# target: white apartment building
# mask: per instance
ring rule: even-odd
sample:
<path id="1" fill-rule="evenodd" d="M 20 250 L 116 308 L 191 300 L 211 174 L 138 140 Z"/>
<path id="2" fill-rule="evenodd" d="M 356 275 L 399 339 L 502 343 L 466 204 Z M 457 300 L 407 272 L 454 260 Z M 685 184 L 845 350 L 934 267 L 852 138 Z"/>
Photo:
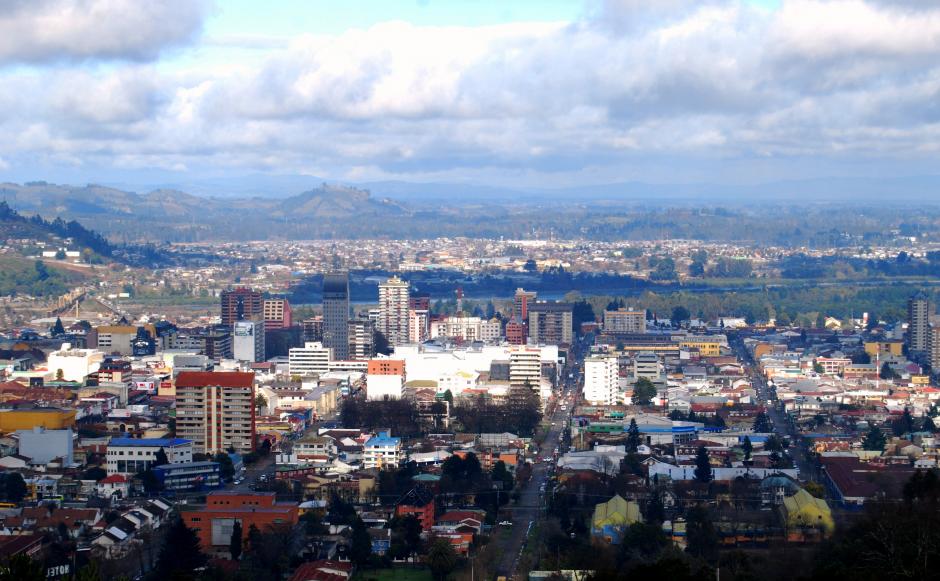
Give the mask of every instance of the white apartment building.
<path id="1" fill-rule="evenodd" d="M 215 453 L 233 447 L 239 453 L 244 454 L 253 451 L 255 442 L 254 374 L 239 372 L 181 372 L 176 381 L 177 436 L 193 441 L 193 453 Z"/>
<path id="2" fill-rule="evenodd" d="M 303 347 L 291 348 L 288 355 L 289 367 L 289 374 L 302 376 L 319 375 L 329 372 L 329 365 L 332 358 L 332 351 L 319 342 L 307 342 Z"/>
<path id="3" fill-rule="evenodd" d="M 119 474 L 136 474 L 151 467 L 156 458 L 157 453 L 162 449 L 167 456 L 168 462 L 172 464 L 179 463 L 192 462 L 193 442 L 187 439 L 179 438 L 151 438 L 147 439 L 131 438 L 112 438 L 107 446 L 106 461 L 108 475 Z"/>
<path id="4" fill-rule="evenodd" d="M 234 322 L 233 353 L 234 359 L 243 362 L 253 363 L 265 360 L 265 333 L 264 322 L 259 320 L 249 320 Z"/>
<path id="5" fill-rule="evenodd" d="M 585 359 L 584 366 L 584 385 L 583 392 L 585 400 L 593 405 L 614 405 L 619 403 L 619 373 L 617 360 L 616 356 L 596 356 Z"/>
<path id="6" fill-rule="evenodd" d="M 401 439 L 397 437 L 391 437 L 389 431 L 383 431 L 372 437 L 364 444 L 363 453 L 363 468 L 368 469 L 372 468 L 379 469 L 396 468 L 402 459 L 402 450 Z"/>
<path id="7" fill-rule="evenodd" d="M 498 319 L 483 320 L 479 317 L 465 316 L 451 316 L 431 323 L 431 338 L 454 338 L 466 341 L 477 341 L 492 342 L 498 340 L 501 336 L 501 325 Z"/>
<path id="8" fill-rule="evenodd" d="M 401 345 L 409 342 L 409 284 L 394 275 L 383 283 L 379 283 L 379 321 L 378 330 L 384 334 L 390 345 Z"/>
<path id="9" fill-rule="evenodd" d="M 511 387 L 522 387 L 527 385 L 534 390 L 539 390 L 541 381 L 541 352 L 538 348 L 519 347 L 511 350 L 509 354 L 509 381 Z"/>
<path id="10" fill-rule="evenodd" d="M 62 378 L 67 381 L 83 382 L 88 375 L 98 370 L 104 358 L 104 353 L 100 351 L 91 349 L 73 349 L 71 343 L 63 343 L 60 350 L 53 352 L 48 356 L 47 365 L 50 372 L 55 377 L 61 369 L 62 373 Z"/>

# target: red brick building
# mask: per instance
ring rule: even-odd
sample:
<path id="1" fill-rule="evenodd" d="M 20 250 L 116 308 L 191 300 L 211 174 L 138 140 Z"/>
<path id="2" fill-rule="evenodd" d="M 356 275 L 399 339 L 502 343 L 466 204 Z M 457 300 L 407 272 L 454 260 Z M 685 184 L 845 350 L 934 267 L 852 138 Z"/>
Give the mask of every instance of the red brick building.
<path id="1" fill-rule="evenodd" d="M 252 493 L 233 491 L 219 491 L 208 494 L 206 506 L 181 511 L 181 516 L 185 524 L 196 532 L 206 553 L 223 555 L 228 554 L 232 531 L 236 520 L 241 524 L 243 541 L 247 541 L 249 529 L 253 525 L 263 532 L 270 528 L 282 525 L 293 526 L 298 523 L 299 514 L 297 505 L 293 503 L 276 503 L 275 492 L 260 492 Z"/>
<path id="2" fill-rule="evenodd" d="M 395 512 L 396 516 L 403 516 L 414 515 L 421 524 L 423 531 L 429 531 L 434 524 L 435 520 L 435 506 L 433 494 L 426 488 L 419 486 L 411 490 L 400 499 L 396 507 Z"/>

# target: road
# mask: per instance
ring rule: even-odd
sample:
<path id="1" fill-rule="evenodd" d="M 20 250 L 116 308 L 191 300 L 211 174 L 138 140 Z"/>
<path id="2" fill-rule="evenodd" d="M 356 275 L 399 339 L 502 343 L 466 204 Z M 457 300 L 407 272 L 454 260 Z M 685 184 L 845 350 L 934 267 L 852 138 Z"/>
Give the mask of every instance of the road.
<path id="1" fill-rule="evenodd" d="M 497 575 L 513 579 L 532 527 L 544 516 L 545 507 L 544 500 L 546 493 L 542 486 L 547 487 L 554 466 L 553 462 L 544 462 L 542 458 L 552 456 L 555 449 L 560 446 L 561 437 L 570 416 L 572 406 L 568 405 L 565 412 L 556 403 L 547 419 L 550 423 L 547 435 L 536 455 L 537 461 L 534 466 L 531 478 L 521 490 L 518 502 L 512 506 L 512 526 L 508 537 L 498 541 L 502 552 L 497 568 Z M 576 360 L 575 364 L 566 369 L 562 385 L 562 398 L 576 392 L 580 377 L 580 360 Z M 573 373 L 574 377 L 570 379 L 568 373 Z"/>

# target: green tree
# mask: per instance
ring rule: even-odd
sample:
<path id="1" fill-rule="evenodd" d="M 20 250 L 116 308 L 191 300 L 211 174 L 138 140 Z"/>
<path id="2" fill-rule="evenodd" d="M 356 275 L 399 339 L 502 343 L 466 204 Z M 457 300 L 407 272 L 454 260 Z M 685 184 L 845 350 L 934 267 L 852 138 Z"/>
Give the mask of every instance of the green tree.
<path id="1" fill-rule="evenodd" d="M 261 410 L 266 409 L 268 405 L 268 401 L 266 397 L 261 393 L 257 393 L 254 401 L 254 405 L 256 412 L 260 414 Z"/>
<path id="2" fill-rule="evenodd" d="M 457 556 L 450 542 L 445 539 L 436 539 L 428 551 L 427 562 L 435 580 L 444 580 L 456 568 L 457 562 Z"/>
<path id="3" fill-rule="evenodd" d="M 652 398 L 656 396 L 657 392 L 655 385 L 647 378 L 641 376 L 634 385 L 633 394 L 630 401 L 635 405 L 650 405 Z"/>
<path id="4" fill-rule="evenodd" d="M 718 536 L 707 509 L 701 505 L 696 505 L 688 511 L 686 524 L 687 536 L 687 551 L 694 556 L 713 563 L 718 557 Z"/>
<path id="5" fill-rule="evenodd" d="M 689 321 L 691 317 L 691 314 L 687 308 L 683 306 L 677 306 L 673 308 L 671 315 L 671 321 L 674 326 L 682 325 L 681 323 Z"/>
<path id="6" fill-rule="evenodd" d="M 154 467 L 161 466 L 169 464 L 169 460 L 167 454 L 162 446 L 155 455 L 154 461 L 152 465 Z"/>
<path id="7" fill-rule="evenodd" d="M 195 570 L 205 565 L 207 559 L 202 550 L 199 539 L 195 532 L 187 527 L 181 518 L 177 518 L 170 526 L 164 539 L 164 543 L 158 558 L 156 572 L 160 579 L 169 579 L 186 578 L 193 575 Z"/>
<path id="8" fill-rule="evenodd" d="M 626 448 L 629 453 L 635 453 L 641 443 L 641 435 L 635 418 L 631 418 L 631 420 L 627 432 Z"/>
<path id="9" fill-rule="evenodd" d="M 213 461 L 217 462 L 220 466 L 220 474 L 223 480 L 229 481 L 234 475 L 234 466 L 231 458 L 227 453 L 219 452 L 213 457 Z"/>
<path id="10" fill-rule="evenodd" d="M 696 454 L 694 475 L 696 480 L 701 483 L 709 483 L 712 479 L 712 470 L 709 457 L 707 450 L 704 446 L 700 446 L 697 451 Z"/>
<path id="11" fill-rule="evenodd" d="M 744 460 L 748 462 L 751 458 L 751 455 L 753 450 L 753 446 L 749 436 L 745 436 L 742 444 L 742 448 L 744 453 Z"/>
<path id="12" fill-rule="evenodd" d="M 51 330 L 52 337 L 58 337 L 64 335 L 65 331 L 61 318 L 57 317 L 56 321 Z"/>
<path id="13" fill-rule="evenodd" d="M 755 418 L 753 425 L 753 431 L 756 433 L 768 433 L 772 432 L 772 427 L 769 418 L 765 412 L 761 411 Z"/>
<path id="14" fill-rule="evenodd" d="M 882 430 L 876 426 L 871 426 L 862 443 L 863 449 L 870 451 L 884 451 L 887 441 L 886 437 Z"/>
<path id="15" fill-rule="evenodd" d="M 229 550 L 232 560 L 238 561 L 243 551 L 242 538 L 242 526 L 240 520 L 236 520 L 234 524 L 230 540 Z"/>
<path id="16" fill-rule="evenodd" d="M 43 581 L 47 578 L 41 562 L 32 559 L 24 554 L 19 554 L 11 557 L 0 565 L 0 581 Z"/>
<path id="17" fill-rule="evenodd" d="M 87 480 L 92 480 L 99 481 L 107 477 L 107 473 L 105 469 L 104 469 L 99 466 L 93 466 L 85 471 L 82 475 L 80 479 Z"/>
<path id="18" fill-rule="evenodd" d="M 893 370 L 890 366 L 888 362 L 884 362 L 881 368 L 879 373 L 879 377 L 883 380 L 890 380 L 894 379 L 896 375 Z"/>
<path id="19" fill-rule="evenodd" d="M 352 562 L 359 566 L 365 565 L 371 554 L 371 538 L 367 530 L 365 523 L 357 516 L 352 526 L 351 545 L 349 555 Z"/>
<path id="20" fill-rule="evenodd" d="M 16 503 L 21 502 L 27 493 L 27 487 L 22 475 L 16 472 L 8 473 L 4 481 L 4 496 L 7 501 Z"/>
<path id="21" fill-rule="evenodd" d="M 162 484 L 152 469 L 149 468 L 137 474 L 141 481 L 146 493 L 153 494 L 160 492 L 162 489 Z"/>

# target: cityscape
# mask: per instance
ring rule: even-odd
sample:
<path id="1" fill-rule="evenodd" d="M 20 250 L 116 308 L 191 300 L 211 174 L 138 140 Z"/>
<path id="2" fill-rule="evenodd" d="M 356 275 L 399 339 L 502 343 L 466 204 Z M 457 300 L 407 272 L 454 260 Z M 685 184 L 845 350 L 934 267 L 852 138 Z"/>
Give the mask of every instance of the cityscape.
<path id="1" fill-rule="evenodd" d="M 44 0 L 0 5 L 0 124 L 6 138 L 0 145 L 0 581 L 610 581 L 641 579 L 749 581 L 940 580 L 940 143 L 936 114 L 940 83 L 940 5 L 876 0 L 543 1 L 215 1 Z"/>

